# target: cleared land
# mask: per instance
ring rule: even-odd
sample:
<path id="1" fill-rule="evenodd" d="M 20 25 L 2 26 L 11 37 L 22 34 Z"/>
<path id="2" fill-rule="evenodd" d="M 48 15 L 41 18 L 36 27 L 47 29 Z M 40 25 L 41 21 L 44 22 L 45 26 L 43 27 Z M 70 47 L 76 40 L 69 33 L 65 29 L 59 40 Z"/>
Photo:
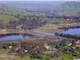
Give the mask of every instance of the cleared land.
<path id="1" fill-rule="evenodd" d="M 62 28 L 65 27 L 63 28 L 73 27 L 80 26 L 80 23 L 70 23 L 66 22 L 62 22 L 58 24 L 47 24 L 39 28 L 35 29 L 34 29 L 31 31 L 38 32 L 57 32 L 64 31 L 58 28 Z"/>

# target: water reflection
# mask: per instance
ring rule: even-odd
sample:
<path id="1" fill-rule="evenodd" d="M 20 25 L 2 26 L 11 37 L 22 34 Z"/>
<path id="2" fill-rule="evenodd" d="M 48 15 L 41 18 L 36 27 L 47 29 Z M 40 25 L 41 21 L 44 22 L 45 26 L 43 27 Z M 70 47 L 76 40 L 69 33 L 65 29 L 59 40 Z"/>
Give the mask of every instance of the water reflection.
<path id="1" fill-rule="evenodd" d="M 20 35 L 8 35 L 10 36 L 5 36 L 0 38 L 0 40 L 14 40 L 26 38 L 30 38 L 30 36 L 26 36 Z"/>
<path id="2" fill-rule="evenodd" d="M 80 34 L 80 28 L 71 28 L 62 32 L 60 33 L 67 34 Z"/>

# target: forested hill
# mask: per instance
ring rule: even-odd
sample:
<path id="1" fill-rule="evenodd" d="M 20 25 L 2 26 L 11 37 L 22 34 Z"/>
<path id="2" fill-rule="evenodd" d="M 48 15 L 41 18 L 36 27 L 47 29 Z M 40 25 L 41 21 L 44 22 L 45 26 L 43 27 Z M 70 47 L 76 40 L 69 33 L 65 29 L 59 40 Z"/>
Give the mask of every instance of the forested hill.
<path id="1" fill-rule="evenodd" d="M 80 16 L 80 2 L 24 2 L 26 1 L 22 2 L 1 2 L 0 0 L 0 28 L 17 28 L 15 27 L 21 25 L 22 27 L 22 28 L 26 29 L 30 29 L 37 28 L 48 23 L 52 23 L 56 21 L 58 22 L 62 20 L 62 19 L 57 18 L 59 19 L 53 18 L 53 16 L 62 16 L 64 16 L 62 17 L 67 16 Z M 48 18 L 51 16 L 52 16 L 52 18 Z"/>
<path id="2" fill-rule="evenodd" d="M 32 14 L 33 13 L 27 12 L 24 10 L 15 8 L 9 7 L 8 6 L 4 4 L 0 4 L 0 23 L 7 24 L 5 23 L 9 23 L 9 21 L 17 21 L 24 17 L 25 16 L 27 16 L 28 14 L 28 16 Z"/>
<path id="3" fill-rule="evenodd" d="M 35 12 L 35 14 L 31 12 L 26 11 L 23 9 L 18 8 L 14 7 L 10 7 L 4 4 L 0 4 L 0 28 L 6 28 L 11 29 L 15 29 L 16 27 L 21 25 L 23 27 L 21 28 L 27 29 L 31 29 L 36 28 L 45 24 L 46 21 L 45 18 L 41 17 L 42 15 L 40 17 L 40 14 L 36 14 Z"/>
<path id="4" fill-rule="evenodd" d="M 24 16 L 32 14 L 32 13 L 26 11 L 22 9 L 10 7 L 4 4 L 0 4 L 0 14 L 11 15 L 15 16 L 19 15 Z"/>
<path id="5" fill-rule="evenodd" d="M 55 9 L 56 13 L 56 14 L 61 15 L 65 16 L 63 15 L 68 16 L 80 16 L 80 2 L 66 2 L 62 4 Z"/>

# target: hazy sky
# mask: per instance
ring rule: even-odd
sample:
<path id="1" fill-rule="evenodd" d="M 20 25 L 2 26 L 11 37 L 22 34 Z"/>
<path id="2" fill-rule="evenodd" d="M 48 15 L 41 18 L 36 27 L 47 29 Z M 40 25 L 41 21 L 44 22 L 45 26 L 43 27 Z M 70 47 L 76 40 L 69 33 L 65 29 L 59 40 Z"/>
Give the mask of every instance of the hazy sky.
<path id="1" fill-rule="evenodd" d="M 80 0 L 0 0 L 1 1 L 80 1 Z"/>

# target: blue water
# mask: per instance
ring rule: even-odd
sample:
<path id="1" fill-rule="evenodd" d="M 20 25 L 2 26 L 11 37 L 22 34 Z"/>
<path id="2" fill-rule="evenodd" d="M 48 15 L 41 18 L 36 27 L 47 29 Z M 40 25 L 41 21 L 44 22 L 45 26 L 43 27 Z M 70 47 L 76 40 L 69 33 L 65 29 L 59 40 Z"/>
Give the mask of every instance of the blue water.
<path id="1" fill-rule="evenodd" d="M 0 37 L 0 40 L 14 40 L 26 38 L 32 38 L 32 36 L 26 35 L 25 36 L 21 35 L 10 35 L 8 36 Z M 71 28 L 67 30 L 65 30 L 62 32 L 59 33 L 68 34 L 80 34 L 80 28 Z M 41 32 L 37 34 L 34 34 L 33 38 L 34 37 L 44 37 L 45 35 L 49 35 L 54 36 L 54 32 L 52 33 L 47 33 Z"/>
<path id="2" fill-rule="evenodd" d="M 66 30 L 60 33 L 66 34 L 70 34 L 74 35 L 75 34 L 80 34 L 80 28 L 71 28 L 67 30 Z"/>
<path id="3" fill-rule="evenodd" d="M 0 37 L 0 41 L 3 40 L 14 40 L 27 38 L 38 37 L 44 37 L 46 35 L 51 35 L 48 33 L 40 33 L 36 34 L 32 35 L 34 36 L 26 35 L 25 36 L 20 34 L 18 35 L 11 35 Z"/>
<path id="4" fill-rule="evenodd" d="M 26 38 L 32 38 L 30 36 L 26 36 L 20 35 L 10 35 L 8 36 L 0 37 L 0 40 L 14 40 Z"/>

